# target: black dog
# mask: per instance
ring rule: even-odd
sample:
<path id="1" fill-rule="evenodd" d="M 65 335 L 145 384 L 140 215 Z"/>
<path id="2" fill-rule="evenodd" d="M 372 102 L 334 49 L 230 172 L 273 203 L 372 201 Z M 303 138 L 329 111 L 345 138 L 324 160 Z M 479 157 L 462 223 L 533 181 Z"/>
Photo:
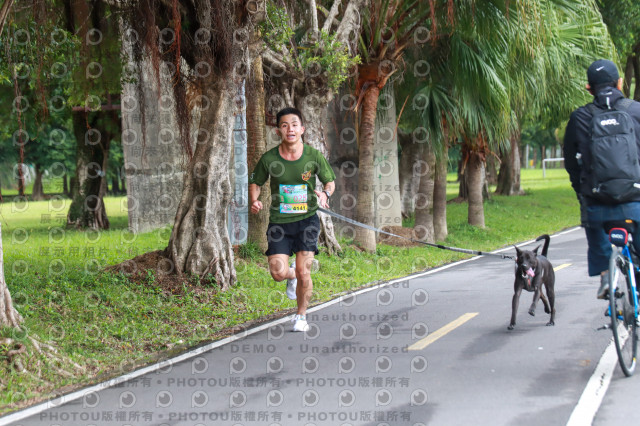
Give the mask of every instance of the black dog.
<path id="1" fill-rule="evenodd" d="M 546 313 L 550 313 L 550 321 L 545 325 L 550 326 L 554 325 L 555 311 L 555 294 L 554 290 L 555 276 L 553 268 L 546 256 L 550 240 L 549 236 L 545 234 L 537 238 L 536 241 L 545 240 L 542 252 L 539 256 L 537 252 L 540 246 L 536 247 L 533 251 L 516 249 L 517 255 L 514 286 L 514 295 L 512 301 L 512 311 L 511 322 L 507 329 L 511 330 L 515 327 L 517 310 L 520 296 L 523 289 L 534 293 L 532 303 L 529 310 L 529 314 L 535 316 L 535 310 L 538 299 L 542 299 Z M 543 283 L 546 290 L 548 302 L 543 293 L 542 289 Z"/>

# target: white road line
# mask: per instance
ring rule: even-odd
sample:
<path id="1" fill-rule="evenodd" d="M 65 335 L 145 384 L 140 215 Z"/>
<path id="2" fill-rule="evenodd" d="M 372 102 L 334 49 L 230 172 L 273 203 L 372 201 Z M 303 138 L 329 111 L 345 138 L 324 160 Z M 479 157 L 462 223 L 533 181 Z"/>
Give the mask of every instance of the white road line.
<path id="1" fill-rule="evenodd" d="M 612 338 L 597 366 L 593 374 L 590 378 L 583 392 L 568 421 L 566 426 L 586 426 L 591 425 L 609 386 L 612 376 L 614 370 L 618 361 L 617 355 L 614 342 Z"/>
<path id="2" fill-rule="evenodd" d="M 81 398 L 87 394 L 100 391 L 153 372 L 174 364 L 193 358 L 201 354 L 259 332 L 279 324 L 290 321 L 290 315 L 228 337 L 197 348 L 175 357 L 108 380 L 33 406 L 0 418 L 0 426 L 5 426 L 15 422 Z M 307 313 L 311 313 L 322 309 L 358 295 L 372 291 L 401 282 L 429 275 L 482 257 L 476 256 L 443 266 L 428 271 L 382 283 L 356 291 L 347 293 L 337 298 L 308 309 Z"/>
<path id="3" fill-rule="evenodd" d="M 30 407 L 17 412 L 0 417 L 0 426 L 5 426 L 15 422 L 40 413 L 44 411 L 81 398 L 87 394 L 96 392 L 156 371 L 173 364 L 187 360 L 214 349 L 277 325 L 289 321 L 291 317 L 287 316 L 261 325 L 242 332 L 197 348 L 175 357 L 108 380 Z M 401 282 L 430 275 L 483 257 L 484 256 L 474 256 L 474 257 L 449 264 L 427 271 L 383 283 L 345 294 L 337 298 L 308 309 L 308 314 L 325 308 L 357 295 L 369 292 Z M 496 253 L 512 249 L 512 247 L 507 247 L 491 252 Z M 552 236 L 561 235 L 581 228 L 574 228 Z M 522 244 L 529 244 L 533 241 Z"/>

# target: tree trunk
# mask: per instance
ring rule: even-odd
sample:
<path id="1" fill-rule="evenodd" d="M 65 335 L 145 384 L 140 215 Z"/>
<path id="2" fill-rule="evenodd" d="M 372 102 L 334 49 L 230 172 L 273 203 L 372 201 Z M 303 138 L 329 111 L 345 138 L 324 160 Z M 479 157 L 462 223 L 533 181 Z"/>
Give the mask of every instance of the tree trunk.
<path id="1" fill-rule="evenodd" d="M 359 147 L 359 162 L 358 185 L 357 208 L 356 212 L 357 220 L 370 226 L 374 226 L 374 201 L 373 196 L 374 166 L 373 162 L 374 158 L 374 141 L 375 123 L 378 99 L 380 90 L 374 85 L 366 91 L 362 104 Z M 369 252 L 375 252 L 376 248 L 376 235 L 373 231 L 359 227 L 357 227 L 355 235 L 355 242 L 359 244 L 365 250 Z"/>
<path id="2" fill-rule="evenodd" d="M 77 184 L 77 180 L 75 176 L 73 176 L 69 178 L 69 195 L 71 199 L 73 196 L 75 190 L 76 192 Z"/>
<path id="3" fill-rule="evenodd" d="M 468 181 L 467 183 L 468 177 L 468 172 L 467 170 L 468 164 L 462 165 L 462 162 L 460 167 L 459 165 L 458 177 L 459 183 L 459 187 L 458 198 L 463 201 L 468 201 Z"/>
<path id="4" fill-rule="evenodd" d="M 65 173 L 62 178 L 63 180 L 63 194 L 67 196 L 71 195 L 70 194 L 68 178 L 68 175 Z"/>
<path id="5" fill-rule="evenodd" d="M 13 0 L 4 0 L 4 1 L 1 8 L 0 9 L 0 36 L 2 35 L 3 29 L 10 11 L 11 7 L 13 3 Z"/>
<path id="6" fill-rule="evenodd" d="M 266 151 L 265 116 L 265 97 L 262 60 L 260 55 L 255 52 L 257 40 L 254 40 L 250 48 L 250 57 L 254 58 L 251 67 L 251 78 L 247 81 L 246 90 L 247 106 L 246 110 L 247 130 L 247 166 L 250 174 L 252 172 L 261 156 Z M 258 245 L 261 251 L 266 251 L 268 247 L 266 232 L 269 220 L 270 192 L 270 187 L 267 183 L 262 186 L 259 198 L 264 207 L 258 214 L 249 214 L 248 221 L 248 233 L 247 240 Z"/>
<path id="7" fill-rule="evenodd" d="M 191 274 L 203 278 L 211 273 L 220 290 L 225 290 L 236 283 L 236 273 L 233 262 L 234 258 L 231 244 L 227 229 L 228 206 L 232 197 L 232 190 L 229 178 L 229 163 L 233 144 L 232 131 L 234 124 L 235 95 L 238 91 L 230 72 L 221 76 L 211 75 L 204 83 L 204 95 L 208 98 L 210 106 L 201 112 L 200 127 L 209 132 L 211 136 L 203 143 L 198 143 L 189 164 L 180 203 L 178 206 L 174 225 L 166 254 L 173 262 L 178 275 Z"/>
<path id="8" fill-rule="evenodd" d="M 323 73 L 313 76 L 309 72 L 311 68 L 301 69 L 299 60 L 280 62 L 268 48 L 263 53 L 264 66 L 273 70 L 282 69 L 282 73 L 275 73 L 271 77 L 268 91 L 276 92 L 287 106 L 294 106 L 302 112 L 304 119 L 305 133 L 303 137 L 304 141 L 321 152 L 328 158 L 329 151 L 325 140 L 323 125 L 327 107 L 334 97 L 333 89 L 329 85 L 327 74 Z M 335 3 L 336 8 L 331 8 L 330 15 L 323 27 L 323 32 L 335 36 L 334 40 L 345 45 L 354 56 L 357 49 L 352 36 L 359 34 L 362 20 L 360 12 L 366 3 L 364 0 L 349 0 L 340 6 L 340 2 Z M 317 213 L 321 224 L 319 243 L 326 247 L 329 254 L 341 251 L 340 246 L 335 236 L 334 228 L 330 217 L 321 213 Z M 309 17 L 314 21 L 317 12 L 310 3 L 311 10 Z M 335 19 L 338 5 L 340 8 L 340 17 L 339 22 Z M 274 114 L 273 107 L 280 101 L 266 107 Z"/>
<path id="9" fill-rule="evenodd" d="M 401 211 L 402 217 L 407 218 L 414 214 L 415 207 L 414 201 L 420 182 L 420 176 L 415 171 L 416 164 L 420 159 L 420 145 L 414 142 L 411 135 L 398 130 L 398 139 L 401 146 L 401 153 L 399 163 L 399 179 L 401 202 Z"/>
<path id="10" fill-rule="evenodd" d="M 496 164 L 497 160 L 495 156 L 491 155 L 488 155 L 486 163 L 486 181 L 487 185 L 497 185 L 498 179 L 498 173 Z"/>
<path id="11" fill-rule="evenodd" d="M 448 230 L 446 214 L 447 199 L 446 198 L 448 161 L 448 147 L 445 143 L 441 155 L 436 160 L 436 164 L 433 199 L 433 207 L 434 211 L 433 215 L 433 219 L 435 238 L 436 241 L 444 241 L 448 234 Z"/>
<path id="12" fill-rule="evenodd" d="M 335 191 L 331 198 L 330 203 L 331 210 L 351 219 L 356 219 L 357 173 L 358 155 L 357 132 L 357 117 L 355 117 L 354 106 L 343 102 L 350 93 L 346 87 L 342 91 L 337 93 L 335 98 L 329 105 L 327 112 L 327 121 L 325 125 L 327 139 L 335 142 L 331 144 L 331 149 L 329 153 L 329 162 L 336 174 Z M 355 226 L 336 219 L 333 223 L 336 229 L 335 233 L 344 238 L 352 239 L 355 235 Z"/>
<path id="13" fill-rule="evenodd" d="M 6 282 L 4 273 L 3 252 L 2 242 L 1 223 L 0 226 L 0 327 L 6 327 L 17 328 L 23 320 L 23 319 L 13 306 L 12 299 Z"/>
<path id="14" fill-rule="evenodd" d="M 490 198 L 489 183 L 488 184 L 487 174 L 486 161 L 482 170 L 482 183 L 483 181 L 482 193 L 483 201 L 489 200 Z"/>
<path id="15" fill-rule="evenodd" d="M 17 167 L 18 176 L 18 196 L 23 197 L 25 196 L 25 179 L 24 170 L 25 166 L 23 162 L 19 162 L 16 167 Z"/>
<path id="16" fill-rule="evenodd" d="M 35 167 L 35 178 L 33 187 L 32 192 L 32 200 L 37 201 L 43 200 L 44 198 L 43 182 L 42 181 L 43 172 L 39 164 L 35 164 L 34 169 Z"/>
<path id="17" fill-rule="evenodd" d="M 297 102 L 297 107 L 303 113 L 305 131 L 303 137 L 304 141 L 321 152 L 325 158 L 329 159 L 329 152 L 328 145 L 324 136 L 323 122 L 326 123 L 327 102 L 318 100 L 318 96 L 313 94 L 309 94 Z M 325 246 L 329 255 L 337 254 L 342 250 L 336 237 L 334 227 L 330 216 L 320 212 L 318 212 L 320 223 L 319 243 Z M 319 187 L 320 183 L 316 181 L 316 186 Z"/>
<path id="18" fill-rule="evenodd" d="M 326 117 L 327 105 L 318 101 L 310 100 L 318 97 L 308 94 L 307 96 L 297 99 L 295 107 L 301 111 L 304 119 L 304 123 L 305 131 L 303 136 L 304 142 L 318 150 L 327 158 L 329 158 L 329 148 L 324 135 L 323 123 L 326 122 Z"/>
<path id="19" fill-rule="evenodd" d="M 111 179 L 112 185 L 112 193 L 116 194 L 120 194 L 121 191 L 119 185 L 119 180 L 117 176 L 115 176 Z"/>
<path id="20" fill-rule="evenodd" d="M 520 177 L 521 165 L 519 149 L 519 145 L 520 133 L 518 132 L 513 134 L 510 140 L 510 146 L 508 150 L 501 151 L 500 155 L 501 161 L 500 169 L 498 177 L 498 184 L 495 193 L 497 194 L 510 196 L 513 195 L 522 195 L 523 192 L 520 186 Z"/>
<path id="21" fill-rule="evenodd" d="M 73 131 L 76 139 L 76 186 L 72 194 L 72 201 L 67 216 L 67 226 L 84 229 L 109 229 L 109 224 L 103 200 L 105 173 L 105 167 L 108 155 L 108 149 L 111 137 L 115 130 L 111 131 L 114 114 L 101 111 L 94 112 L 84 111 L 72 112 Z M 75 77 L 80 85 L 85 91 L 104 90 L 103 86 L 97 87 L 87 73 L 81 73 L 80 69 L 88 69 L 90 58 L 97 56 L 101 57 L 106 53 L 100 43 L 94 44 L 90 43 L 89 31 L 94 25 L 98 25 L 100 32 L 105 35 L 107 29 L 105 22 L 99 19 L 101 9 L 82 2 L 67 3 L 66 26 L 69 32 L 76 34 L 80 42 L 79 51 L 81 62 Z"/>
<path id="22" fill-rule="evenodd" d="M 631 95 L 630 91 L 631 87 L 632 80 L 634 76 L 634 67 L 633 60 L 634 56 L 632 52 L 632 54 L 628 55 L 626 61 L 624 74 L 623 85 L 623 93 L 625 97 L 629 98 Z"/>
<path id="23" fill-rule="evenodd" d="M 102 145 L 106 143 L 104 135 L 92 131 L 96 127 L 89 125 L 97 121 L 95 116 L 91 113 L 78 112 L 73 114 L 73 121 L 74 133 L 77 141 L 76 180 L 72 193 L 72 201 L 67 218 L 67 226 L 85 229 L 109 229 L 109 223 L 101 194 L 102 182 L 104 178 L 104 172 L 103 168 L 105 151 Z"/>
<path id="24" fill-rule="evenodd" d="M 430 145 L 424 144 L 422 151 L 423 154 L 419 169 L 420 181 L 419 188 L 415 198 L 415 221 L 414 232 L 417 239 L 431 243 L 435 242 L 433 201 L 434 197 L 434 187 L 436 158 L 433 149 Z"/>
<path id="25" fill-rule="evenodd" d="M 640 43 L 636 46 L 635 53 L 633 59 L 634 71 L 635 85 L 634 94 L 633 99 L 640 102 Z"/>
<path id="26" fill-rule="evenodd" d="M 484 163 L 478 153 L 472 151 L 469 155 L 469 160 L 466 167 L 467 183 L 468 187 L 468 223 L 473 226 L 485 228 L 483 204 L 483 195 L 482 193 L 484 185 L 483 179 L 484 173 Z"/>
<path id="27" fill-rule="evenodd" d="M 106 175 L 108 168 L 109 155 L 110 149 L 110 145 L 113 135 L 111 132 L 106 132 L 103 134 L 104 140 L 104 144 L 101 144 L 101 148 L 103 149 L 103 162 L 101 163 L 102 171 L 101 175 L 102 175 L 99 197 L 102 198 L 106 196 L 108 191 L 108 181 Z"/>
<path id="28" fill-rule="evenodd" d="M 381 99 L 385 102 L 379 102 L 377 113 L 376 128 L 374 140 L 374 198 L 375 222 L 377 229 L 389 226 L 402 226 L 402 216 L 399 177 L 398 144 L 397 131 L 396 133 L 397 119 L 396 106 L 394 98 L 394 91 L 392 85 L 386 85 L 381 92 Z"/>

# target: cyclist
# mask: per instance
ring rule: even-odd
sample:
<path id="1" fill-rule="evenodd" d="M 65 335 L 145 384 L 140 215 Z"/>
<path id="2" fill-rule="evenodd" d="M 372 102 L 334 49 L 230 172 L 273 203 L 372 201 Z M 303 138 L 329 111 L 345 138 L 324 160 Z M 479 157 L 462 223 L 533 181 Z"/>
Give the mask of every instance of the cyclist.
<path id="1" fill-rule="evenodd" d="M 604 222 L 613 220 L 630 219 L 640 222 L 640 191 L 626 202 L 610 204 L 604 203 L 594 198 L 590 183 L 591 163 L 590 154 L 584 155 L 591 142 L 592 113 L 587 105 L 579 108 L 572 113 L 566 129 L 564 140 L 564 152 L 565 168 L 569 174 L 572 186 L 580 200 L 582 225 L 585 229 L 588 245 L 588 276 L 600 276 L 600 285 L 596 296 L 601 299 L 607 298 L 608 288 L 608 265 L 611 252 L 611 246 L 603 226 Z M 615 64 L 608 60 L 601 59 L 594 62 L 588 67 L 586 88 L 594 97 L 592 104 L 602 110 L 610 108 L 623 98 L 622 82 Z M 640 103 L 634 101 L 625 109 L 633 121 L 637 150 L 640 156 Z M 633 235 L 635 249 L 640 253 L 640 225 Z"/>

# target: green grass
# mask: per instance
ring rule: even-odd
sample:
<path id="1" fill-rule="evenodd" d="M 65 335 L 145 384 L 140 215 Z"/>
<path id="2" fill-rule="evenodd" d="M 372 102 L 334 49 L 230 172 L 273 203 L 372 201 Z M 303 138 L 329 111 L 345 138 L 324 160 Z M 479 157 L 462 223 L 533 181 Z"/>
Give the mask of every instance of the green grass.
<path id="1" fill-rule="evenodd" d="M 43 191 L 47 194 L 63 194 L 63 181 L 61 178 L 55 179 L 51 178 L 43 177 Z M 14 181 L 12 186 L 9 188 L 2 187 L 2 196 L 14 196 L 18 195 L 17 182 L 18 181 Z M 30 183 L 25 184 L 25 194 L 31 194 L 33 187 L 33 181 L 28 182 Z M 7 184 L 7 181 L 2 182 Z"/>
<path id="2" fill-rule="evenodd" d="M 91 383 L 161 356 L 222 336 L 222 330 L 271 315 L 289 313 L 296 305 L 284 296 L 285 284 L 272 281 L 266 267 L 266 259 L 255 246 L 240 246 L 236 262 L 238 284 L 226 292 L 219 292 L 213 287 L 186 287 L 182 295 L 173 295 L 161 290 L 153 273 L 147 272 L 147 284 L 133 284 L 122 275 L 100 272 L 106 266 L 118 263 L 145 252 L 165 248 L 170 234 L 169 228 L 138 235 L 128 233 L 124 197 L 107 197 L 105 201 L 112 229 L 101 233 L 65 230 L 63 226 L 70 200 L 31 202 L 26 205 L 13 204 L 7 196 L 0 207 L 6 278 L 15 304 L 25 321 L 23 330 L 0 330 L 0 335 L 27 342 L 28 335 L 55 345 L 61 355 L 81 366 L 69 377 L 62 377 L 35 355 L 30 355 L 25 365 L 40 361 L 43 366 L 39 375 L 19 374 L 0 365 L 0 413 L 54 394 L 59 388 Z M 579 221 L 578 203 L 563 169 L 551 169 L 543 180 L 541 170 L 522 170 L 522 186 L 527 195 L 514 197 L 493 196 L 485 204 L 485 229 L 473 228 L 466 223 L 467 204 L 449 203 L 447 210 L 449 236 L 444 244 L 477 250 L 492 250 L 577 225 Z M 375 254 L 362 253 L 347 241 L 342 241 L 344 252 L 339 256 L 328 257 L 322 250 L 318 257 L 322 268 L 314 274 L 314 303 L 326 301 L 345 291 L 445 264 L 468 256 L 453 252 L 424 247 L 399 248 L 380 244 Z M 453 183 L 448 185 L 448 194 L 451 199 L 457 195 L 458 185 Z"/>

